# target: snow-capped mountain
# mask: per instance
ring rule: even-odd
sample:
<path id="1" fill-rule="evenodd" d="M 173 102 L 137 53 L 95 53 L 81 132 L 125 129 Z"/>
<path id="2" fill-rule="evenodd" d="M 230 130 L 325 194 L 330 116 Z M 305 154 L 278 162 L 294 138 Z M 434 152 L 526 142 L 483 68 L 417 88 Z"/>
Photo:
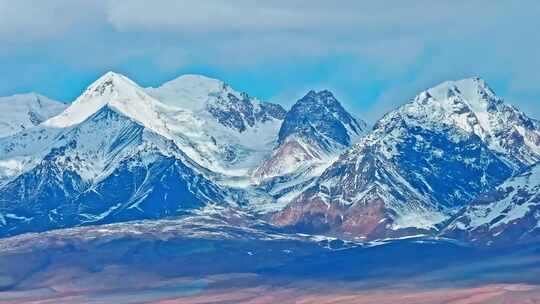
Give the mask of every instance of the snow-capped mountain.
<path id="1" fill-rule="evenodd" d="M 271 151 L 286 111 L 279 105 L 260 101 L 249 96 L 245 93 L 238 92 L 222 81 L 198 75 L 183 75 L 156 88 L 147 88 L 146 92 L 167 105 L 178 109 L 182 109 L 182 113 L 174 116 L 175 123 L 169 126 L 174 132 L 183 134 L 191 141 L 189 145 L 185 145 L 181 148 L 191 157 L 202 165 L 216 172 L 246 179 L 247 173 L 255 168 Z"/>
<path id="2" fill-rule="evenodd" d="M 63 111 L 67 106 L 66 104 L 53 100 L 41 95 L 33 93 L 27 94 L 20 94 L 7 97 L 0 97 L 0 137 L 8 136 L 37 125 Z"/>
<path id="3" fill-rule="evenodd" d="M 149 93 L 165 103 L 181 108 L 190 110 L 196 113 L 207 112 L 211 114 L 218 122 L 227 127 L 242 132 L 254 127 L 258 124 L 274 120 L 283 120 L 286 112 L 280 105 L 265 102 L 261 102 L 245 93 L 236 91 L 227 84 L 222 81 L 199 75 L 183 75 L 156 88 L 149 88 L 145 90 Z"/>
<path id="4" fill-rule="evenodd" d="M 504 102 L 500 97 L 496 96 L 492 89 L 481 78 L 470 78 L 457 81 L 451 81 L 443 83 L 416 96 L 415 102 L 410 104 L 403 108 L 404 114 L 424 124 L 441 123 L 449 125 L 455 125 L 469 133 L 477 135 L 492 150 L 498 153 L 518 167 L 527 166 L 540 161 L 540 122 L 530 118 L 513 106 Z M 417 107 L 417 103 L 423 103 L 423 107 Z"/>
<path id="5" fill-rule="evenodd" d="M 307 190 L 284 210 L 273 217 L 279 225 L 310 231 L 324 231 L 347 236 L 373 238 L 416 233 L 430 233 L 437 230 L 458 209 L 485 192 L 500 184 L 520 169 L 535 161 L 537 154 L 538 123 L 496 97 L 492 90 L 481 79 L 474 78 L 453 82 L 447 82 L 421 93 L 410 102 L 389 113 L 376 123 L 372 132 L 342 156 L 322 174 L 315 185 Z"/>
<path id="6" fill-rule="evenodd" d="M 92 223 L 103 223 L 145 218 L 160 218 L 181 213 L 210 204 L 242 204 L 242 199 L 236 196 L 233 202 L 234 191 L 226 190 L 209 179 L 215 174 L 202 167 L 186 155 L 175 142 L 182 139 L 168 127 L 169 115 L 178 111 L 156 100 L 133 82 L 121 75 L 108 73 L 96 81 L 69 107 L 62 113 L 27 131 L 0 139 L 1 160 L 0 199 L 0 234 L 5 235 Z"/>
<path id="7" fill-rule="evenodd" d="M 373 239 L 424 234 L 448 236 L 486 244 L 497 240 L 537 239 L 540 219 L 537 200 L 540 189 L 538 163 L 540 159 L 540 123 L 500 99 L 481 79 L 473 78 L 443 83 L 425 91 L 379 120 L 369 133 L 365 123 L 347 112 L 329 91 L 310 91 L 288 111 L 275 104 L 263 102 L 235 90 L 222 81 L 196 75 L 184 75 L 157 88 L 143 88 L 125 76 L 109 72 L 94 82 L 68 107 L 38 95 L 27 95 L 0 102 L 1 123 L 6 122 L 5 136 L 0 136 L 0 236 L 83 225 L 111 223 L 142 219 L 158 219 L 206 210 L 210 207 L 236 208 L 250 216 L 260 216 L 295 232 L 313 232 L 347 238 Z"/>
<path id="8" fill-rule="evenodd" d="M 463 208 L 443 231 L 443 235 L 486 245 L 492 245 L 536 241 L 540 240 L 540 165 L 536 165 L 523 173 L 510 179 L 501 185 L 495 190 L 482 195 L 469 205 Z"/>
<path id="9" fill-rule="evenodd" d="M 346 149 L 352 145 L 359 137 L 366 133 L 366 123 L 347 112 L 331 92 L 325 90 L 319 92 L 311 91 L 297 101 L 287 113 L 278 134 L 277 145 L 269 158 L 264 161 L 254 172 L 253 175 L 257 182 L 264 185 L 272 194 L 282 198 L 285 202 L 300 192 L 307 186 Z"/>
<path id="10" fill-rule="evenodd" d="M 308 92 L 305 96 L 296 102 L 287 114 L 279 132 L 278 143 L 283 144 L 291 137 L 299 137 L 310 140 L 318 145 L 325 151 L 332 151 L 336 145 L 347 146 L 351 145 L 355 138 L 362 134 L 366 126 L 364 122 L 359 121 L 346 111 L 330 91 L 324 90 L 319 92 L 312 91 Z"/>
<path id="11" fill-rule="evenodd" d="M 153 99 L 130 80 L 120 75 L 112 73 L 107 73 L 88 87 L 84 93 L 60 114 L 45 121 L 37 127 L 0 140 L 0 147 L 3 152 L 0 156 L 0 185 L 37 165 L 54 147 L 55 142 L 71 129 L 84 122 L 103 108 L 106 107 L 121 114 L 125 117 L 161 135 L 168 135 L 163 121 L 157 117 L 164 110 L 166 106 Z M 108 132 L 107 128 L 103 130 L 97 128 L 92 131 L 96 134 Z M 89 138 L 98 140 L 99 138 Z"/>

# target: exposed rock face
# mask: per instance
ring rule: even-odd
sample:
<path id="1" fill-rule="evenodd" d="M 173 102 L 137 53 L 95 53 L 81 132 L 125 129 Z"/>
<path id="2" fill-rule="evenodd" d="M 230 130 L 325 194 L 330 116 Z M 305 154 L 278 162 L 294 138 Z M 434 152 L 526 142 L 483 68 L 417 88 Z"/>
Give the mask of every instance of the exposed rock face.
<path id="1" fill-rule="evenodd" d="M 504 102 L 481 79 L 475 78 L 445 83 L 425 91 L 406 104 L 381 118 L 368 134 L 365 123 L 348 113 L 329 91 L 310 91 L 287 112 L 279 105 L 263 102 L 236 91 L 222 81 L 195 75 L 185 75 L 156 88 L 142 88 L 124 76 L 110 72 L 101 77 L 67 108 L 34 94 L 14 117 L 26 123 L 3 138 L 0 130 L 0 236 L 81 225 L 109 223 L 140 219 L 158 219 L 190 213 L 216 205 L 241 208 L 248 213 L 272 217 L 273 223 L 292 231 L 325 234 L 354 239 L 375 239 L 423 234 L 449 236 L 480 244 L 537 240 L 540 214 L 537 206 L 540 188 L 537 165 L 540 160 L 540 123 Z"/>
<path id="2" fill-rule="evenodd" d="M 259 166 L 254 172 L 255 179 L 266 187 L 273 194 L 279 197 L 283 203 L 289 201 L 296 195 L 302 191 L 308 185 L 346 149 L 355 141 L 366 132 L 367 128 L 365 122 L 355 118 L 344 109 L 331 92 L 325 90 L 320 92 L 310 91 L 304 97 L 297 101 L 286 115 L 278 135 L 277 146 L 270 157 Z"/>
<path id="3" fill-rule="evenodd" d="M 353 138 L 361 134 L 365 131 L 365 123 L 356 119 L 344 109 L 331 92 L 326 90 L 318 92 L 311 91 L 296 103 L 287 114 L 280 130 L 277 143 L 282 144 L 291 136 L 304 138 L 308 138 L 319 144 L 320 148 L 331 151 L 336 144 L 344 146 L 348 146 L 352 144 Z"/>
<path id="4" fill-rule="evenodd" d="M 257 124 L 267 122 L 273 120 L 283 120 L 287 112 L 279 105 L 266 102 L 261 102 L 245 93 L 236 91 L 227 84 L 222 81 L 199 75 L 183 75 L 156 88 L 145 89 L 149 94 L 166 103 L 172 105 L 187 109 L 197 113 L 206 112 L 210 113 L 214 119 L 224 126 L 243 133 L 246 129 L 255 127 Z"/>
<path id="5" fill-rule="evenodd" d="M 156 88 L 148 88 L 144 89 L 146 93 L 170 107 L 169 111 L 164 112 L 161 119 L 167 120 L 167 125 L 173 137 L 177 137 L 176 144 L 191 158 L 204 167 L 221 174 L 247 178 L 250 172 L 264 160 L 272 150 L 275 144 L 280 126 L 287 112 L 279 105 L 260 101 L 242 92 L 237 91 L 223 81 L 199 75 L 183 75 Z"/>
<path id="6" fill-rule="evenodd" d="M 247 94 L 241 92 L 240 99 L 234 93 L 227 93 L 226 96 L 219 95 L 210 103 L 207 106 L 208 111 L 223 125 L 234 129 L 241 132 L 245 131 L 248 127 L 254 127 L 257 122 L 265 122 L 274 119 L 283 120 L 286 112 L 282 107 L 276 104 L 253 102 Z M 223 90 L 227 90 L 226 86 Z"/>
<path id="7" fill-rule="evenodd" d="M 460 208 L 481 194 L 489 191 L 538 158 L 538 145 L 536 139 L 539 133 L 538 123 L 512 107 L 503 103 L 482 80 L 475 78 L 452 82 L 447 82 L 422 93 L 409 103 L 388 114 L 375 124 L 373 131 L 343 155 L 323 173 L 314 185 L 299 196 L 285 209 L 273 217 L 276 224 L 305 231 L 323 231 L 351 237 L 371 238 L 416 233 L 436 233 L 453 215 Z"/>

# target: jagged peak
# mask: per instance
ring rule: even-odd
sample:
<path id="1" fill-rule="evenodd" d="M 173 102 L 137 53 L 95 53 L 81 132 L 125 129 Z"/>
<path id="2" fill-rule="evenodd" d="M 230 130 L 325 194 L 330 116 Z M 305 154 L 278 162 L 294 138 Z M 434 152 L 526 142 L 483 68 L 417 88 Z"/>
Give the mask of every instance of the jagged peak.
<path id="1" fill-rule="evenodd" d="M 492 150 L 506 156 L 517 168 L 537 162 L 540 157 L 540 127 L 536 122 L 520 111 L 497 96 L 484 80 L 478 77 L 474 77 L 455 81 L 447 81 L 422 92 L 411 101 L 388 113 L 374 125 L 374 130 L 379 136 L 398 137 L 408 133 L 405 129 L 416 127 L 442 132 L 448 132 L 448 128 L 452 129 L 452 134 L 470 135 L 475 134 Z"/>
<path id="2" fill-rule="evenodd" d="M 477 76 L 454 81 L 446 81 L 439 84 L 420 93 L 409 102 L 388 113 L 376 123 L 376 126 L 382 126 L 392 121 L 397 122 L 396 118 L 398 116 L 408 119 L 419 120 L 419 122 L 431 122 L 433 123 L 446 122 L 450 119 L 460 126 L 467 130 L 471 129 L 470 123 L 474 124 L 477 121 L 482 124 L 482 128 L 486 129 L 490 129 L 489 122 L 489 116 L 501 109 L 500 105 L 504 105 L 503 99 L 498 97 L 485 81 Z M 458 117 L 462 116 L 473 117 L 470 121 Z"/>
<path id="3" fill-rule="evenodd" d="M 278 143 L 283 144 L 287 137 L 299 133 L 303 136 L 319 137 L 315 141 L 326 141 L 330 139 L 344 146 L 350 145 L 356 137 L 364 133 L 365 123 L 351 115 L 340 103 L 329 90 L 316 91 L 312 90 L 295 103 L 285 117 L 278 136 Z"/>
<path id="4" fill-rule="evenodd" d="M 331 105 L 336 105 L 336 104 L 340 105 L 339 101 L 337 100 L 331 91 L 325 89 L 320 91 L 311 90 L 303 97 L 297 101 L 297 104 L 311 104 L 315 103 L 322 104 L 326 106 Z"/>
<path id="5" fill-rule="evenodd" d="M 210 115 L 219 123 L 229 128 L 242 132 L 249 127 L 253 127 L 259 122 L 267 122 L 275 119 L 280 120 L 285 116 L 285 110 L 280 106 L 269 103 L 260 102 L 258 99 L 251 97 L 246 93 L 237 91 L 224 82 L 220 80 L 201 75 L 187 74 L 178 77 L 156 88 L 147 88 L 146 91 L 152 96 L 166 104 L 176 108 L 187 110 L 204 117 Z"/>
<path id="6" fill-rule="evenodd" d="M 330 113 L 335 114 L 351 116 L 355 120 L 360 120 L 357 118 L 352 116 L 342 105 L 337 99 L 331 91 L 325 89 L 320 91 L 311 90 L 307 93 L 301 98 L 292 106 L 290 111 L 291 115 L 298 115 L 297 111 L 303 111 L 306 109 L 311 109 L 315 110 L 317 108 L 324 109 Z"/>

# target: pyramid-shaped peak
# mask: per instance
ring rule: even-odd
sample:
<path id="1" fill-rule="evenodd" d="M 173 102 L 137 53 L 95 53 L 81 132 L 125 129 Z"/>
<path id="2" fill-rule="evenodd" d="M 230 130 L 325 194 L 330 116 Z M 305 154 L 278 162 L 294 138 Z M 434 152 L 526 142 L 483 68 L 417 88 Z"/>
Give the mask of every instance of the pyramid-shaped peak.
<path id="1" fill-rule="evenodd" d="M 332 92 L 328 90 L 314 91 L 316 90 L 310 90 L 306 95 L 297 101 L 296 106 L 308 106 L 315 105 L 327 107 L 332 107 L 341 106 L 340 102 L 336 99 Z"/>
<path id="2" fill-rule="evenodd" d="M 113 72 L 107 72 L 102 76 L 92 83 L 86 90 L 85 95 L 102 96 L 109 95 L 115 93 L 119 93 L 126 90 L 131 90 L 134 88 L 141 89 L 134 81 L 123 75 Z"/>
<path id="3" fill-rule="evenodd" d="M 127 77 L 117 73 L 112 72 L 108 72 L 91 84 L 82 95 L 77 98 L 64 112 L 59 115 L 48 120 L 46 124 L 56 127 L 65 127 L 77 124 L 82 122 L 105 106 L 107 106 L 120 112 L 124 115 L 144 124 L 153 125 L 155 122 L 149 122 L 150 119 L 154 120 L 158 116 L 155 112 L 159 110 L 165 110 L 165 106 L 146 93 L 141 87 Z"/>
<path id="4" fill-rule="evenodd" d="M 326 97 L 324 96 L 330 97 L 328 96 L 334 97 L 333 93 L 330 91 L 326 89 L 318 91 L 312 90 L 310 90 L 306 95 L 306 97 Z"/>
<path id="5" fill-rule="evenodd" d="M 279 132 L 278 141 L 281 145 L 290 135 L 297 135 L 301 137 L 308 137 L 314 141 L 318 141 L 330 139 L 344 146 L 351 145 L 352 138 L 362 134 L 365 127 L 365 123 L 354 118 L 351 114 L 347 112 L 331 92 L 327 90 L 317 91 L 311 90 L 303 97 L 295 103 L 287 114 Z"/>
<path id="6" fill-rule="evenodd" d="M 108 71 L 96 80 L 94 83 L 97 83 L 109 81 L 121 81 L 134 82 L 127 77 L 119 73 L 114 72 L 112 71 Z"/>

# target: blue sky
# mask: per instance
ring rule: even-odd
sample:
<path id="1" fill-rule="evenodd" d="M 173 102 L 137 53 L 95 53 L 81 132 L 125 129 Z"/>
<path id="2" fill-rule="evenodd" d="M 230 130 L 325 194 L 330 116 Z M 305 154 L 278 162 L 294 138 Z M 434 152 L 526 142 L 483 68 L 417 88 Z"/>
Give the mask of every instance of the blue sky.
<path id="1" fill-rule="evenodd" d="M 245 1 L 208 0 L 204 1 L 160 0 L 154 1 L 75 0 L 13 1 L 0 0 L 0 95 L 34 91 L 62 101 L 71 101 L 89 84 L 103 73 L 110 70 L 122 73 L 144 86 L 154 86 L 184 73 L 199 73 L 222 79 L 238 89 L 260 98 L 289 105 L 310 89 L 330 89 L 350 109 L 370 121 L 411 98 L 420 91 L 445 80 L 476 76 L 484 78 L 499 95 L 535 117 L 540 118 L 540 1 L 348 1 Z"/>

